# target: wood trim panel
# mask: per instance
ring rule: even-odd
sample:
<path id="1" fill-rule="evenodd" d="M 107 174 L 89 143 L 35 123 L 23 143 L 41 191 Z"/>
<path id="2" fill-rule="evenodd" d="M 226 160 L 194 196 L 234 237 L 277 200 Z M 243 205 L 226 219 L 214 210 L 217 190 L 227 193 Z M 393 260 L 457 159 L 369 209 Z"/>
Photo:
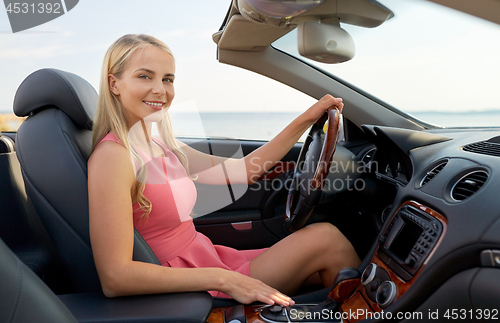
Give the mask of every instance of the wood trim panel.
<path id="1" fill-rule="evenodd" d="M 245 314 L 247 319 L 247 323 L 265 323 L 265 321 L 261 320 L 259 314 L 261 312 L 255 309 L 259 308 L 263 306 L 246 306 L 245 309 Z"/>
<path id="2" fill-rule="evenodd" d="M 245 306 L 245 314 L 247 321 L 247 323 L 265 323 L 265 321 L 261 320 L 259 316 L 259 309 L 266 305 L 258 305 L 256 306 Z M 213 309 L 210 315 L 206 321 L 208 323 L 223 323 L 223 316 L 224 310 L 227 308 L 215 308 L 217 309 Z"/>
<path id="3" fill-rule="evenodd" d="M 364 313 L 373 312 L 359 292 L 357 292 L 351 296 L 344 304 L 347 309 L 342 308 L 342 311 L 347 313 L 347 317 L 349 317 L 349 310 L 353 311 L 354 310 L 355 312 L 359 309 L 363 310 Z M 347 322 L 352 323 L 360 321 L 366 318 L 366 316 L 360 316 L 355 319 L 351 317 L 350 319 L 343 319 L 344 322 Z"/>
<path id="4" fill-rule="evenodd" d="M 339 303 L 343 303 L 345 300 L 349 298 L 359 285 L 361 280 L 362 279 L 359 278 L 355 279 L 351 279 L 344 281 L 340 282 L 329 294 L 329 297 L 333 300 Z"/>
<path id="5" fill-rule="evenodd" d="M 447 229 L 447 220 L 443 215 L 424 205 L 415 201 L 405 201 L 394 214 L 390 221 L 392 221 L 397 213 L 405 206 L 412 206 L 426 213 L 441 222 L 443 229 L 440 237 L 434 248 L 420 268 L 410 281 L 405 281 L 396 274 L 379 258 L 378 253 L 379 247 L 377 247 L 371 262 L 384 269 L 389 273 L 390 278 L 395 284 L 397 288 L 397 293 L 396 300 L 399 298 L 410 288 L 417 278 L 442 241 Z M 372 301 L 367 295 L 365 291 L 365 287 L 360 283 L 356 290 L 360 294 L 371 309 L 377 312 L 383 311 L 382 309 L 377 303 Z M 356 310 L 354 308 L 349 307 L 349 299 L 341 307 L 342 311 Z M 358 302 L 356 306 L 359 306 Z"/>
<path id="6" fill-rule="evenodd" d="M 223 323 L 223 313 L 226 308 L 214 308 L 216 309 L 212 309 L 211 313 L 207 320 L 205 321 L 208 323 Z"/>

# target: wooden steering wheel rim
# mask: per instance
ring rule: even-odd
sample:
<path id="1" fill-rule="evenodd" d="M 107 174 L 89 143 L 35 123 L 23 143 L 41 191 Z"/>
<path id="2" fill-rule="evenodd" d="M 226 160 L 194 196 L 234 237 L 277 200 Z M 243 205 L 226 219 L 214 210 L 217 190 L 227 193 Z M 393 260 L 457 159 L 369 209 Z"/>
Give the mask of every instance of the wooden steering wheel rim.
<path id="1" fill-rule="evenodd" d="M 296 200 L 297 195 L 300 195 L 293 183 L 287 195 L 285 214 L 285 225 L 288 230 L 295 231 L 301 228 L 306 222 L 315 206 L 319 201 L 322 189 L 323 189 L 325 180 L 328 174 L 336 147 L 339 127 L 339 111 L 332 106 L 316 123 L 311 130 L 310 134 L 317 131 L 319 125 L 321 131 L 321 127 L 325 122 L 328 117 L 328 126 L 325 138 L 317 165 L 307 193 L 305 197 L 300 197 L 299 201 Z M 292 184 L 302 173 L 300 169 L 302 160 L 305 156 L 311 142 L 306 140 L 307 144 L 305 151 L 301 151 L 300 155 L 295 168 Z"/>

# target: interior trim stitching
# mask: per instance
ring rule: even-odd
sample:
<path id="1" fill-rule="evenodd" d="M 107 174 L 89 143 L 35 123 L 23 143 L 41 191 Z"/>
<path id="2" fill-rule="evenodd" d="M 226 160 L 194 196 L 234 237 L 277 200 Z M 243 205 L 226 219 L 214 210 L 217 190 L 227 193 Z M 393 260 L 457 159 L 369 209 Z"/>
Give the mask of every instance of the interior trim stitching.
<path id="1" fill-rule="evenodd" d="M 16 263 L 19 275 L 17 275 L 18 281 L 17 286 L 18 286 L 15 304 L 14 304 L 10 318 L 7 322 L 14 322 L 14 320 L 17 315 L 21 298 L 21 296 L 23 288 L 23 275 L 22 266 L 19 259 L 15 256 L 15 263 Z"/>
<path id="2" fill-rule="evenodd" d="M 477 268 L 477 270 L 473 275 L 468 285 L 467 290 L 467 297 L 469 301 L 473 308 L 476 308 L 474 304 L 474 300 L 472 296 L 472 290 L 474 282 L 481 271 L 481 268 Z"/>
<path id="3" fill-rule="evenodd" d="M 91 247 L 87 244 L 73 227 L 67 222 L 65 218 L 61 216 L 57 210 L 54 207 L 45 197 L 38 189 L 36 189 L 26 168 L 21 146 L 20 143 L 22 140 L 17 140 L 18 149 L 17 150 L 18 158 L 21 165 L 21 169 L 24 181 L 29 183 L 31 187 L 51 209 L 66 226 L 83 244 L 91 253 Z M 43 224 L 43 219 L 42 222 Z"/>
<path id="4" fill-rule="evenodd" d="M 87 177 L 87 170 L 82 159 L 83 158 L 80 158 L 81 154 L 80 152 L 75 146 L 70 136 L 64 129 L 60 119 L 59 112 L 64 114 L 64 112 L 60 110 L 56 110 L 56 118 L 62 133 L 64 139 L 67 143 L 71 150 L 75 159 L 80 166 L 86 177 Z"/>
<path id="5" fill-rule="evenodd" d="M 23 176 L 30 186 L 33 191 L 39 195 L 41 201 L 48 205 L 51 209 L 51 211 L 58 215 L 58 219 L 60 219 L 65 226 L 77 237 L 88 250 L 90 252 L 92 252 L 91 248 L 75 229 L 68 223 L 64 217 L 60 216 L 59 212 L 55 209 L 52 205 L 38 189 L 37 190 L 33 184 L 33 183 L 25 173 L 24 169 L 21 171 L 23 172 Z M 43 224 L 43 219 L 42 222 Z"/>

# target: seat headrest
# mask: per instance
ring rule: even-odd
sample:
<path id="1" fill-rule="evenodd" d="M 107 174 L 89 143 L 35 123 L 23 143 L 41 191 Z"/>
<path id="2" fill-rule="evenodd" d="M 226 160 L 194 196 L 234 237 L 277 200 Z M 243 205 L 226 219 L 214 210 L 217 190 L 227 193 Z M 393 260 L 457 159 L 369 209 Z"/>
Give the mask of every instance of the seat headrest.
<path id="1" fill-rule="evenodd" d="M 27 116 L 46 106 L 54 106 L 66 113 L 79 127 L 90 130 L 92 129 L 93 119 L 96 111 L 98 95 L 92 85 L 82 78 L 74 74 L 56 69 L 41 69 L 30 74 L 20 85 L 16 93 L 13 106 L 14 112 L 17 116 Z"/>

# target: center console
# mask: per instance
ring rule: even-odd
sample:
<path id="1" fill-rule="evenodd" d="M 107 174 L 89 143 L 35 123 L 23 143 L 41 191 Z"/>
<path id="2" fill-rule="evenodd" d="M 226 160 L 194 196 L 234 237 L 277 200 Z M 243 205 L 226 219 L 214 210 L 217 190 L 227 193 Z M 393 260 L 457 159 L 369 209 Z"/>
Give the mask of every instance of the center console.
<path id="1" fill-rule="evenodd" d="M 407 201 L 397 211 L 384 231 L 380 236 L 377 246 L 370 263 L 364 270 L 360 278 L 351 268 L 340 272 L 326 300 L 319 304 L 299 304 L 284 309 L 278 306 L 271 307 L 267 306 L 254 307 L 241 305 L 237 308 L 221 309 L 215 309 L 207 322 L 235 323 L 280 322 L 356 322 L 370 317 L 375 317 L 374 313 L 379 312 L 391 305 L 407 291 L 425 266 L 444 236 L 447 225 L 446 219 L 439 213 L 415 201 Z M 350 313 L 363 313 L 354 316 Z"/>
<path id="2" fill-rule="evenodd" d="M 369 265 L 365 268 L 361 278 L 361 283 L 347 300 L 341 305 L 341 310 L 345 312 L 352 312 L 359 308 L 364 309 L 364 313 L 370 313 L 379 312 L 391 305 L 409 289 L 432 255 L 444 236 L 447 225 L 445 217 L 433 210 L 415 201 L 406 201 L 398 210 L 391 220 L 389 224 L 378 240 L 378 245 Z M 349 322 L 355 322 L 364 318 L 349 320 Z"/>
<path id="3" fill-rule="evenodd" d="M 408 204 L 403 206 L 395 216 L 387 229 L 380 239 L 381 245 L 378 250 L 378 256 L 396 273 L 407 282 L 416 274 L 435 247 L 443 231 L 443 224 L 433 216 L 427 213 L 419 207 Z"/>

